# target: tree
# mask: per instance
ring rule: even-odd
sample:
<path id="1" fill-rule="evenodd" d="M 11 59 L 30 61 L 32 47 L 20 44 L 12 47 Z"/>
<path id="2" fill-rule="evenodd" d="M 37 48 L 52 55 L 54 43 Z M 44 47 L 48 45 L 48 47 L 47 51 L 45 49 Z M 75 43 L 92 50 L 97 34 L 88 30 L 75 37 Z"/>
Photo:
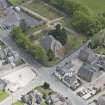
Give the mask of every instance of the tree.
<path id="1" fill-rule="evenodd" d="M 64 0 L 50 0 L 50 3 L 58 7 L 59 8 L 63 7 L 64 3 Z"/>
<path id="2" fill-rule="evenodd" d="M 37 59 L 40 63 L 45 64 L 48 59 L 45 49 L 40 45 L 35 45 L 34 49 L 35 47 L 34 51 L 35 49 L 35 59 Z"/>
<path id="3" fill-rule="evenodd" d="M 47 52 L 48 60 L 51 61 L 55 58 L 55 56 L 52 50 L 50 49 L 49 48 Z"/>
<path id="4" fill-rule="evenodd" d="M 103 34 L 99 32 L 99 33 L 94 36 L 91 41 L 91 48 L 95 49 L 96 48 L 99 46 L 102 46 L 104 42 L 105 35 L 104 34 L 102 35 Z M 104 31 L 103 30 L 103 32 L 104 32 Z"/>
<path id="5" fill-rule="evenodd" d="M 65 29 L 63 28 L 62 27 L 61 35 L 60 39 L 61 37 L 60 42 L 63 44 L 61 45 L 65 45 L 67 41 L 67 34 Z"/>
<path id="6" fill-rule="evenodd" d="M 48 2 L 60 9 L 68 15 L 72 16 L 75 12 L 80 11 L 82 11 L 89 15 L 90 13 L 89 9 L 81 4 L 81 3 L 75 1 L 69 0 L 51 0 Z"/>
<path id="7" fill-rule="evenodd" d="M 40 45 L 34 45 L 31 41 L 26 35 L 26 33 L 22 31 L 20 27 L 18 27 L 14 28 L 11 32 L 11 36 L 16 40 L 16 43 L 27 51 L 37 60 L 41 63 L 44 64 L 46 63 L 48 59 L 45 49 Z"/>
<path id="8" fill-rule="evenodd" d="M 93 35 L 97 33 L 102 27 L 102 25 L 101 25 L 99 20 L 95 17 L 89 16 L 82 12 L 77 12 L 73 17 L 71 23 L 73 28 L 80 32 L 84 33 L 84 34 L 92 36 Z"/>
<path id="9" fill-rule="evenodd" d="M 10 34 L 13 38 L 17 39 L 16 38 L 19 36 L 17 35 L 21 33 L 21 28 L 17 27 L 14 27 L 11 32 Z"/>
<path id="10" fill-rule="evenodd" d="M 27 24 L 25 19 L 22 19 L 20 22 L 20 28 L 21 28 L 23 32 L 27 32 L 29 30 L 29 26 Z"/>
<path id="11" fill-rule="evenodd" d="M 105 27 L 105 13 L 102 13 L 101 16 L 94 16 L 91 10 L 91 9 L 88 8 L 82 4 L 78 2 L 71 0 L 49 0 L 48 2 L 53 5 L 57 8 L 61 10 L 68 15 L 69 18 L 70 16 L 70 23 L 68 24 L 72 24 L 72 28 L 76 29 L 75 30 L 90 36 L 93 35 L 102 29 L 104 29 Z M 57 38 L 57 35 L 56 38 L 58 39 L 60 38 Z"/>
<path id="12" fill-rule="evenodd" d="M 45 89 L 49 89 L 50 87 L 50 86 L 46 81 L 43 85 L 44 90 Z"/>
<path id="13" fill-rule="evenodd" d="M 54 27 L 57 29 L 51 31 L 49 34 L 51 34 L 55 39 L 60 41 L 62 44 L 63 45 L 65 45 L 67 41 L 67 34 L 64 28 L 63 27 L 62 29 L 60 24 L 58 24 Z"/>

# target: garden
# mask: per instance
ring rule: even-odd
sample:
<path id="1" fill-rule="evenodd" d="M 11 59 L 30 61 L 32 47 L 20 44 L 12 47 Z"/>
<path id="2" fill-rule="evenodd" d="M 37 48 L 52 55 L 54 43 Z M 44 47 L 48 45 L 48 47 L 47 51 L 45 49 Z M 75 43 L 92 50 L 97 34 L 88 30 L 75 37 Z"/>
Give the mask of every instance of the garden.
<path id="1" fill-rule="evenodd" d="M 87 6 L 88 7 L 96 14 L 100 14 L 101 11 L 101 13 L 105 12 L 105 7 L 104 3 L 105 5 L 105 0 L 72 0 L 75 1 L 82 3 L 82 4 Z"/>
<path id="2" fill-rule="evenodd" d="M 10 95 L 8 93 L 4 91 L 0 91 L 0 103 L 2 101 Z"/>
<path id="3" fill-rule="evenodd" d="M 27 3 L 23 4 L 23 6 L 39 14 L 44 17 L 49 19 L 50 20 L 51 20 L 61 17 L 61 14 L 58 13 L 50 7 L 45 4 L 42 2 L 38 0 L 34 0 L 33 2 L 29 3 Z"/>
<path id="4" fill-rule="evenodd" d="M 18 101 L 12 104 L 13 105 L 23 105 L 25 104 L 21 101 Z"/>
<path id="5" fill-rule="evenodd" d="M 8 0 L 10 4 L 14 5 L 18 5 L 25 2 L 27 0 Z"/>

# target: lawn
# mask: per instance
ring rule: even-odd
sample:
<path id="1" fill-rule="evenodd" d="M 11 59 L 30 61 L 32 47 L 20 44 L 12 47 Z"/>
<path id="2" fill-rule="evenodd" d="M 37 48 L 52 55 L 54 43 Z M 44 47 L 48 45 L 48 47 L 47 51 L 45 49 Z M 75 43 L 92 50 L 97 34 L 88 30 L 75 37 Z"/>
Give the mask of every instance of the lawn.
<path id="1" fill-rule="evenodd" d="M 24 103 L 20 101 L 18 101 L 13 104 L 14 105 L 24 105 Z"/>
<path id="2" fill-rule="evenodd" d="M 42 105 L 47 105 L 45 102 L 43 103 L 40 104 Z"/>
<path id="3" fill-rule="evenodd" d="M 53 10 L 49 7 L 44 4 L 43 2 L 36 0 L 34 0 L 34 1 L 29 4 L 30 3 L 27 3 L 22 6 L 24 6 L 33 11 L 36 12 L 41 15 L 49 19 L 50 20 L 60 17 L 61 15 Z"/>
<path id="4" fill-rule="evenodd" d="M 65 45 L 66 51 L 66 53 L 71 52 L 74 50 L 79 48 L 79 47 L 84 43 L 82 42 L 87 40 L 86 36 L 82 35 L 72 34 L 73 33 L 68 33 L 68 35 L 67 44 Z"/>
<path id="5" fill-rule="evenodd" d="M 50 28 L 46 28 L 46 26 L 42 26 L 42 27 L 33 28 L 32 31 L 33 32 L 31 36 L 30 35 L 30 39 L 34 42 L 36 42 L 36 40 L 38 40 L 42 37 L 48 34 L 48 33 L 51 29 Z M 37 29 L 40 28 L 39 30 Z M 41 28 L 42 28 L 42 29 L 41 30 Z M 36 32 L 37 31 L 39 32 Z"/>
<path id="6" fill-rule="evenodd" d="M 54 92 L 50 89 L 45 89 L 41 86 L 37 87 L 34 89 L 37 90 L 44 95 L 48 96 L 50 94 L 48 93 Z"/>
<path id="7" fill-rule="evenodd" d="M 43 25 L 36 26 L 31 28 L 31 30 L 33 33 L 37 31 L 42 30 L 48 27 L 47 26 L 46 24 L 41 24 Z"/>
<path id="8" fill-rule="evenodd" d="M 9 0 L 10 3 L 14 5 L 18 5 L 24 2 L 26 0 Z"/>
<path id="9" fill-rule="evenodd" d="M 70 18 L 66 16 L 67 17 L 65 17 L 60 21 L 59 21 L 64 27 L 68 27 L 68 28 L 72 29 L 72 27 L 70 23 L 71 23 L 70 20 Z"/>
<path id="10" fill-rule="evenodd" d="M 101 47 L 98 48 L 94 50 L 97 54 L 100 54 L 105 55 L 105 48 Z"/>
<path id="11" fill-rule="evenodd" d="M 82 3 L 93 10 L 94 12 L 94 13 L 98 14 L 99 13 L 105 12 L 105 0 L 72 0 L 75 1 Z"/>
<path id="12" fill-rule="evenodd" d="M 93 36 L 92 41 L 92 45 L 96 47 L 93 47 L 93 48 L 96 53 L 105 55 L 105 29 L 103 30 L 100 31 L 100 32 Z"/>
<path id="13" fill-rule="evenodd" d="M 4 43 L 0 41 L 0 48 L 5 48 L 6 46 Z"/>
<path id="14" fill-rule="evenodd" d="M 4 100 L 4 99 L 8 97 L 8 93 L 3 91 L 0 91 L 0 102 Z"/>

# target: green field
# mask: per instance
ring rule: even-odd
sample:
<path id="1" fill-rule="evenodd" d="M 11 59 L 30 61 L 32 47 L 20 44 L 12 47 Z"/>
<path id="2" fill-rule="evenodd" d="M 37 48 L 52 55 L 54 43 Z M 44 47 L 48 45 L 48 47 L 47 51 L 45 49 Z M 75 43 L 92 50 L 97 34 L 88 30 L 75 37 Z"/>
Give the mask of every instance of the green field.
<path id="1" fill-rule="evenodd" d="M 105 0 L 74 0 L 72 1 L 76 1 L 84 4 L 88 7 L 92 9 L 96 14 L 100 13 L 105 12 Z"/>
<path id="2" fill-rule="evenodd" d="M 29 9 L 35 12 L 36 12 L 44 17 L 48 18 L 50 20 L 60 17 L 61 15 L 53 10 L 49 7 L 44 4 L 43 2 L 36 0 L 32 1 L 34 2 L 24 4 L 23 6 L 24 6 Z"/>
<path id="3" fill-rule="evenodd" d="M 14 5 L 18 5 L 24 2 L 26 0 L 9 0 L 10 3 Z"/>
<path id="4" fill-rule="evenodd" d="M 14 105 L 24 105 L 24 103 L 20 101 L 18 101 L 13 104 Z"/>
<path id="5" fill-rule="evenodd" d="M 34 89 L 37 90 L 44 95 L 48 96 L 48 94 L 53 92 L 53 90 L 51 89 L 45 89 L 41 86 L 37 87 Z"/>
<path id="6" fill-rule="evenodd" d="M 43 103 L 40 104 L 42 105 L 47 105 L 45 102 Z"/>
<path id="7" fill-rule="evenodd" d="M 0 92 L 0 102 L 4 100 L 4 99 L 8 97 L 8 93 L 1 91 Z"/>
<path id="8" fill-rule="evenodd" d="M 94 46 L 95 44 L 95 48 L 93 47 L 94 50 L 97 54 L 105 55 L 105 45 L 104 47 L 105 43 L 104 41 L 105 35 L 105 29 L 101 31 L 94 36 L 93 35 L 92 41 L 92 45 Z"/>
<path id="9" fill-rule="evenodd" d="M 74 50 L 79 48 L 83 43 L 83 41 L 86 41 L 87 39 L 88 38 L 82 35 L 73 34 L 68 32 L 68 36 L 67 43 L 65 46 L 66 50 L 66 53 L 74 51 Z"/>

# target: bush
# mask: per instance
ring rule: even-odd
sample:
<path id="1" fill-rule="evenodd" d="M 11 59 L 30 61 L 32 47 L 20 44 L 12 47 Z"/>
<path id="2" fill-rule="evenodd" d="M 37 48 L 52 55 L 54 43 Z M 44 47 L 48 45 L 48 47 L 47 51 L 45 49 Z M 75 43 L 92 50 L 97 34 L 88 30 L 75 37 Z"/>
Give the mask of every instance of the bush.
<path id="1" fill-rule="evenodd" d="M 82 12 L 77 12 L 73 17 L 71 20 L 72 27 L 78 31 L 90 36 L 94 35 L 96 33 L 101 30 L 102 26 L 100 22 L 97 18 L 98 17 L 95 17 L 89 16 Z"/>
<path id="2" fill-rule="evenodd" d="M 46 99 L 47 98 L 46 94 L 43 94 L 43 99 Z"/>
<path id="3" fill-rule="evenodd" d="M 38 60 L 40 63 L 45 64 L 47 60 L 48 60 L 47 55 L 44 48 L 42 46 L 38 45 L 34 45 L 29 38 L 25 35 L 27 33 L 25 33 L 20 29 L 22 28 L 17 27 L 15 28 L 11 31 L 11 36 L 15 39 L 17 44 L 23 48 L 32 55 L 34 59 Z"/>
<path id="4" fill-rule="evenodd" d="M 45 82 L 43 85 L 44 90 L 45 89 L 49 89 L 50 87 L 50 85 L 49 84 Z"/>

